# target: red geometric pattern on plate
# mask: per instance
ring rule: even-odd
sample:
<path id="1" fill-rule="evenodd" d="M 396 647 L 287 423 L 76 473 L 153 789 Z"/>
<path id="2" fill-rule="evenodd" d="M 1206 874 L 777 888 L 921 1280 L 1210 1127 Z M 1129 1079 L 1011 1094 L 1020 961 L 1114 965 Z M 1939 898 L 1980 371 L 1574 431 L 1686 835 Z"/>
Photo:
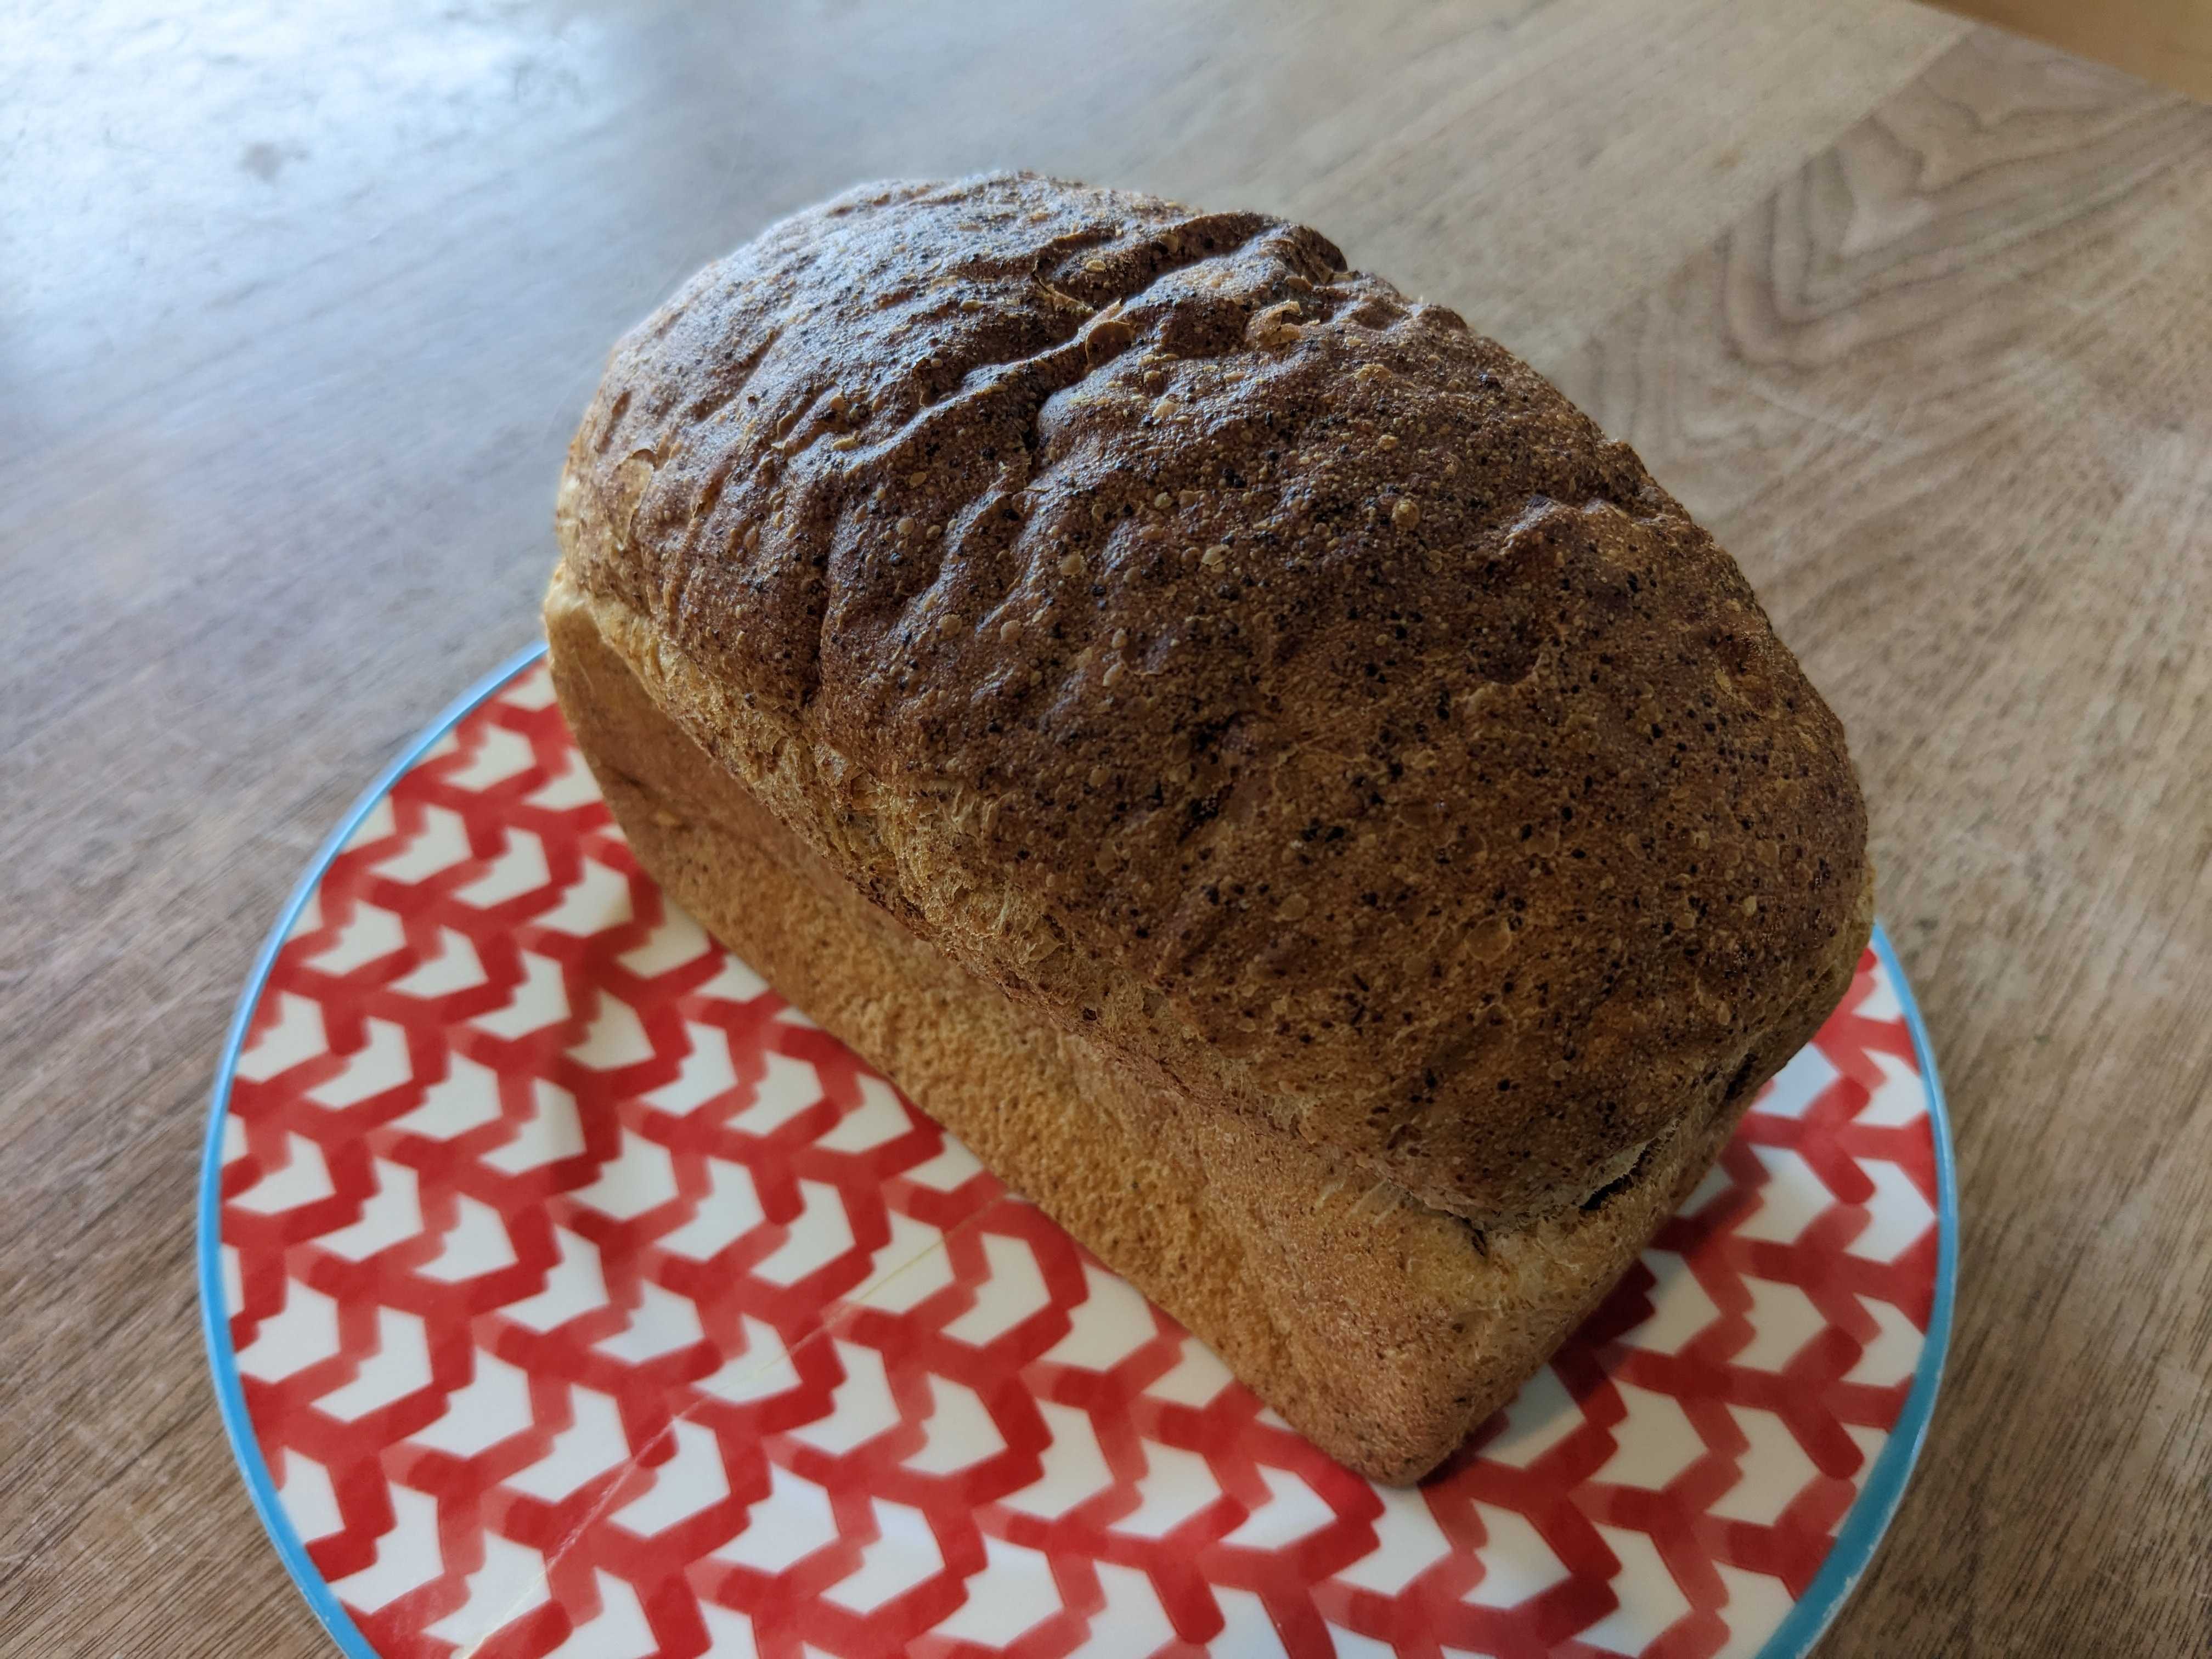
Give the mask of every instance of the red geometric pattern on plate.
<path id="1" fill-rule="evenodd" d="M 1160 1654 L 1711 1656 L 1754 1652 L 1812 1579 L 1910 1387 L 1936 1284 L 1936 1163 L 1925 1094 L 1895 993 L 1870 952 L 1838 1014 L 1759 1101 L 1717 1168 L 1585 1328 L 1444 1472 L 1415 1492 L 1376 1489 L 1307 1446 L 1188 1337 L 710 940 L 639 872 L 580 762 L 538 665 L 521 672 L 403 775 L 334 860 L 271 969 L 228 1100 L 221 1225 L 228 1323 L 254 1432 L 310 1557 L 379 1653 L 400 1656 L 764 1656 Z"/>

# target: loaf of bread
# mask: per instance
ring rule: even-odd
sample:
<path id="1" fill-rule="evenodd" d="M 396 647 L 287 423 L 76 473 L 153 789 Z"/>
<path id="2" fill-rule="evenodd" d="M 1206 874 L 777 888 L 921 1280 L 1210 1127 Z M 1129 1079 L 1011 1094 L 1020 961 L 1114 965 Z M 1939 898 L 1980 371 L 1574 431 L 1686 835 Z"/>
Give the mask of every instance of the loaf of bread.
<path id="1" fill-rule="evenodd" d="M 560 702 L 640 860 L 678 902 L 1221 1357 L 1301 1432 L 1364 1474 L 1409 1481 L 1443 1458 L 1552 1352 L 1711 1163 L 1743 1106 L 1836 1005 L 1871 925 L 1864 811 L 1838 722 L 1778 641 L 1736 566 L 1642 468 L 1539 376 L 1444 308 L 1407 300 L 1307 228 L 1020 175 L 866 188 L 786 221 L 696 278 L 621 344 L 568 455 L 547 622 Z"/>

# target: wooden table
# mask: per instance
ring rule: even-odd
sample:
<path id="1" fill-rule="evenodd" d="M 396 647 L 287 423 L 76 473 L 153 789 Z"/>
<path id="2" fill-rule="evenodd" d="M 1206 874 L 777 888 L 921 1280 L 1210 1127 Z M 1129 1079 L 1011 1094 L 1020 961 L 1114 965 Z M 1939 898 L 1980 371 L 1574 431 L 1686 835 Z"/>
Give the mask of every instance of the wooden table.
<path id="1" fill-rule="evenodd" d="M 1932 1024 L 1956 1115 L 1966 1222 L 1952 1366 L 1925 1458 L 1889 1541 L 1825 1650 L 1832 1655 L 2164 1655 L 2212 1651 L 2212 108 L 1937 13 L 1877 0 L 1478 0 L 1465 5 L 965 7 L 924 20 L 894 4 L 469 8 L 398 0 L 317 8 L 311 24 L 241 21 L 225 8 L 58 7 L 0 26 L 0 1649 L 12 1655 L 311 1656 L 326 1650 L 247 1510 L 203 1375 L 190 1223 L 206 1090 L 230 1006 L 258 940 L 315 842 L 374 769 L 461 686 L 533 635 L 557 459 L 613 337 L 692 269 L 783 212 L 859 178 L 1015 164 L 1299 216 L 1528 356 L 1626 438 L 1733 550 L 1847 725 L 1872 808 L 1882 907 Z"/>

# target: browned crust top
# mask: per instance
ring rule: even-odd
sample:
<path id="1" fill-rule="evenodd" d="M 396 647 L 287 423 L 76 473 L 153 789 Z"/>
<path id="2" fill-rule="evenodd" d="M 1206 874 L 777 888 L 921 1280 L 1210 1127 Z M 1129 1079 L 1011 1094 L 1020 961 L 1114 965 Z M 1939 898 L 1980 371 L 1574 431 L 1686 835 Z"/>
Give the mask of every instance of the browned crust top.
<path id="1" fill-rule="evenodd" d="M 751 711 L 808 746 L 845 822 L 933 826 L 933 868 L 842 835 L 853 878 L 927 933 L 947 883 L 1001 896 L 1012 928 L 947 942 L 1011 990 L 1158 1064 L 1179 1083 L 1344 1148 L 1429 1202 L 1487 1222 L 1524 1219 L 1619 1176 L 1649 1137 L 1724 1087 L 1764 1035 L 1802 1017 L 1863 908 L 1865 816 L 1838 723 L 1781 645 L 1735 565 L 1642 468 L 1538 375 L 1443 308 L 1407 300 L 1307 228 L 1014 174 L 864 188 L 784 222 L 702 275 L 622 343 L 571 452 L 561 524 L 574 580 L 647 618 Z"/>

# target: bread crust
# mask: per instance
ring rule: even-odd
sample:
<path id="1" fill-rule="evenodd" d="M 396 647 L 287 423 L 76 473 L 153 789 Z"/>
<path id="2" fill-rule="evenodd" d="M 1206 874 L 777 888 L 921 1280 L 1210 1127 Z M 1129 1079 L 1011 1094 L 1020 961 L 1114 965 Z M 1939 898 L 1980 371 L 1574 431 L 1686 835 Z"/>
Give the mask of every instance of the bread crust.
<path id="1" fill-rule="evenodd" d="M 1012 174 L 866 188 L 785 222 L 704 273 L 621 344 L 570 453 L 557 517 L 571 581 L 626 610 L 701 672 L 665 710 L 800 842 L 920 937 L 1060 1030 L 1081 1032 L 1146 1080 L 1227 1115 L 1255 1115 L 1480 1227 L 1515 1227 L 1567 1211 L 1628 1170 L 1674 1125 L 1705 1121 L 1784 1034 L 1817 1024 L 1865 939 L 1865 814 L 1838 724 L 1778 641 L 1734 563 L 1644 472 L 1535 374 L 1442 308 L 1407 300 L 1306 228 Z"/>
<path id="2" fill-rule="evenodd" d="M 1785 1036 L 1759 1057 L 1745 1090 L 1657 1135 L 1634 1169 L 1597 1203 L 1519 1229 L 1486 1234 L 1373 1176 L 1337 1150 L 1306 1142 L 1254 1115 L 1223 1112 L 1131 1066 L 1111 1048 L 1006 996 L 910 933 L 767 809 L 665 713 L 704 670 L 659 641 L 649 622 L 561 578 L 546 605 L 556 684 L 566 714 L 635 852 L 665 889 L 814 1018 L 882 1070 L 999 1173 L 1219 1352 L 1233 1371 L 1298 1431 L 1351 1468 L 1386 1483 L 1419 1480 L 1504 1403 L 1610 1286 L 1709 1165 L 1754 1086 L 1797 1046 Z"/>

